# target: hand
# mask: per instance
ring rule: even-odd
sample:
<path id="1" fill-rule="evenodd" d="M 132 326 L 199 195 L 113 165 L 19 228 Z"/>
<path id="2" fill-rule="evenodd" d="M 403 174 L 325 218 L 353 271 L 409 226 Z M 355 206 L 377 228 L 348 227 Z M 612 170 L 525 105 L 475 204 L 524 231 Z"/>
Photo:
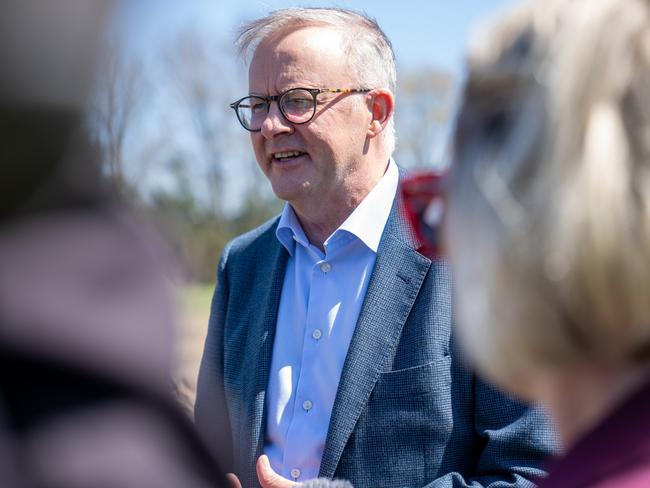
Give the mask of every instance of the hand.
<path id="1" fill-rule="evenodd" d="M 258 459 L 256 465 L 257 476 L 262 488 L 293 488 L 298 486 L 298 484 L 283 477 L 276 473 L 271 466 L 268 457 L 265 455 L 261 455 Z"/>
<path id="2" fill-rule="evenodd" d="M 226 473 L 226 478 L 229 484 L 230 488 L 242 488 L 242 487 L 241 483 L 235 474 L 231 473 Z"/>

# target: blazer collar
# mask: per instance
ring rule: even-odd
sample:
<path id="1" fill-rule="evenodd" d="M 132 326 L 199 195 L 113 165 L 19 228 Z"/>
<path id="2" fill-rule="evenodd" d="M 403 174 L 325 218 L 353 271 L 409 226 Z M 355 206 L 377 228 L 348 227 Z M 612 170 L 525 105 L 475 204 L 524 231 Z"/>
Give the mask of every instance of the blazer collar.
<path id="1" fill-rule="evenodd" d="M 381 372 L 389 369 L 403 327 L 431 264 L 430 260 L 416 251 L 419 245 L 401 212 L 401 200 L 398 193 L 379 245 L 376 263 L 345 361 L 332 413 L 319 475 L 326 477 L 333 477 L 343 451 L 356 423 L 368 400 Z"/>
<path id="2" fill-rule="evenodd" d="M 255 461 L 263 453 L 266 418 L 266 396 L 279 303 L 288 259 L 288 253 L 275 236 L 277 222 L 266 231 L 258 247 L 264 254 L 264 258 L 256 261 L 255 275 L 259 280 L 255 289 L 249 292 L 254 299 L 248 312 L 249 316 L 247 333 L 249 346 L 244 350 L 240 359 L 245 368 L 243 379 L 242 403 L 244 420 L 240 434 L 243 448 L 241 455 L 247 464 L 240 474 L 247 479 L 242 479 L 243 486 L 258 486 L 255 470 Z M 248 457 L 249 452 L 253 454 L 252 458 Z"/>

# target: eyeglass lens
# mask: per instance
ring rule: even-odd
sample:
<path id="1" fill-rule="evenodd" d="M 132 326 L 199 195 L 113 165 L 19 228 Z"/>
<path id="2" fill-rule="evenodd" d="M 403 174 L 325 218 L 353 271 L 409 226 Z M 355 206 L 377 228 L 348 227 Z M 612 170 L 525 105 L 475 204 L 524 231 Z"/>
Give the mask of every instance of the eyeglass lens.
<path id="1" fill-rule="evenodd" d="M 305 123 L 311 119 L 315 113 L 316 103 L 315 96 L 311 92 L 304 89 L 296 88 L 283 93 L 278 100 L 280 109 L 285 118 L 289 121 L 296 124 Z M 237 110 L 237 114 L 242 124 L 250 130 L 259 130 L 269 111 L 270 99 L 254 96 L 250 96 L 240 101 Z"/>

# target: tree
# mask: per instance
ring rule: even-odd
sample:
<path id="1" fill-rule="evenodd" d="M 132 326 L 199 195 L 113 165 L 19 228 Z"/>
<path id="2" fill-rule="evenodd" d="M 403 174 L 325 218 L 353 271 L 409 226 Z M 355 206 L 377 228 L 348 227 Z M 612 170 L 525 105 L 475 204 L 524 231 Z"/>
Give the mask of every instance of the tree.
<path id="1" fill-rule="evenodd" d="M 167 73 L 179 102 L 178 108 L 185 112 L 191 124 L 191 132 L 196 143 L 196 151 L 203 166 L 201 171 L 202 177 L 207 186 L 205 196 L 212 211 L 217 215 L 223 215 L 227 196 L 226 186 L 231 179 L 232 171 L 241 171 L 242 167 L 241 161 L 249 161 L 250 157 L 243 131 L 233 123 L 233 114 L 228 105 L 235 98 L 237 73 L 231 45 L 221 40 L 209 37 L 199 31 L 187 29 L 179 34 L 168 47 L 164 55 L 164 61 Z"/>
<path id="2" fill-rule="evenodd" d="M 449 131 L 455 85 L 454 78 L 448 73 L 432 68 L 428 68 L 405 73 L 400 77 L 397 96 L 396 124 L 397 138 L 396 158 L 401 164 L 411 168 L 424 167 L 445 164 L 441 161 Z"/>
<path id="3" fill-rule="evenodd" d="M 95 96 L 90 110 L 89 119 L 91 136 L 98 145 L 103 156 L 104 169 L 109 179 L 119 188 L 124 188 L 128 185 L 125 175 L 125 142 L 138 111 L 142 106 L 146 91 L 146 85 L 142 64 L 137 60 L 128 56 L 120 44 L 113 42 L 108 44 L 104 52 L 103 58 L 99 64 L 100 68 Z"/>

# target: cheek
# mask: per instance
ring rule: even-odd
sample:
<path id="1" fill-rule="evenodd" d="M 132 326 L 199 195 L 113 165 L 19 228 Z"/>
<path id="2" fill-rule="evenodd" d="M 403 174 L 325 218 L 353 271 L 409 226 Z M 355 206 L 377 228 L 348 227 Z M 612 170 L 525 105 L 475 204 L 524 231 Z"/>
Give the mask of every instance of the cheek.
<path id="1" fill-rule="evenodd" d="M 300 133 L 302 139 L 312 155 L 313 156 L 320 156 L 330 158 L 336 153 L 336 145 L 338 133 L 335 125 L 315 124 Z"/>
<path id="2" fill-rule="evenodd" d="M 366 130 L 365 121 L 357 112 L 351 111 L 339 111 L 336 116 L 322 122 L 328 122 L 320 124 L 312 130 L 312 136 L 311 140 L 320 147 L 321 151 L 336 155 L 344 159 L 357 158 L 363 150 L 366 137 Z"/>

